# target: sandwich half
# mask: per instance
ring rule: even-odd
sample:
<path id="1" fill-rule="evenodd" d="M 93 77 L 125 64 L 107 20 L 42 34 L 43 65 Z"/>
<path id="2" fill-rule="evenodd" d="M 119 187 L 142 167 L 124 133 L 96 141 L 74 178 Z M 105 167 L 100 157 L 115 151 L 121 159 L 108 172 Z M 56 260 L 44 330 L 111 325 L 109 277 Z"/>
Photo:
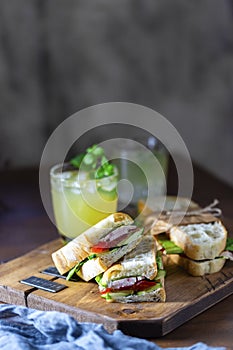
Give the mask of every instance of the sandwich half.
<path id="1" fill-rule="evenodd" d="M 103 273 L 95 278 L 97 283 L 98 283 L 101 296 L 109 302 L 120 302 L 124 303 L 139 302 L 164 302 L 166 298 L 164 283 L 165 272 L 163 266 L 161 252 L 156 250 L 156 240 L 150 235 L 144 235 L 142 239 L 136 247 L 132 251 L 128 253 L 119 261 Z"/>
<path id="2" fill-rule="evenodd" d="M 170 240 L 184 251 L 180 254 L 170 255 L 171 260 L 186 270 L 190 274 L 194 276 L 200 276 L 217 272 L 221 270 L 225 263 L 226 259 L 222 253 L 225 250 L 227 238 L 227 232 L 224 226 L 219 220 L 215 222 L 206 224 L 205 223 L 174 227 L 170 229 Z"/>
<path id="3" fill-rule="evenodd" d="M 133 220 L 129 215 L 122 213 L 116 213 L 110 215 L 106 218 L 87 230 L 76 238 L 60 249 L 52 254 L 53 261 L 56 267 L 61 274 L 65 274 L 68 273 L 67 279 L 70 279 L 75 273 L 84 280 L 88 281 L 108 269 L 113 264 L 122 257 L 136 247 L 142 238 L 143 234 L 143 228 L 135 225 Z"/>

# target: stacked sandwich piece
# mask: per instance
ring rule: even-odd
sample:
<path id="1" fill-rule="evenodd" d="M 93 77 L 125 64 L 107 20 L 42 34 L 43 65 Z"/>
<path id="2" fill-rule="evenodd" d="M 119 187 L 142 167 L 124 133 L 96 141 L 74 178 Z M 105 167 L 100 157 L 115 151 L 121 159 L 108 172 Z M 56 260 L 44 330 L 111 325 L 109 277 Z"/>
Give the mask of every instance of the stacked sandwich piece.
<path id="1" fill-rule="evenodd" d="M 134 221 L 129 215 L 122 213 L 116 213 L 109 216 L 92 227 L 60 249 L 52 254 L 52 258 L 56 267 L 61 274 L 67 274 L 67 280 L 76 275 L 87 282 L 95 278 L 99 286 L 101 295 L 108 301 L 126 302 L 143 301 L 165 301 L 164 280 L 164 274 L 161 257 L 156 249 L 156 240 L 150 235 L 145 235 L 143 227 L 135 225 Z"/>
<path id="2" fill-rule="evenodd" d="M 216 221 L 211 223 L 206 223 L 194 224 L 183 226 L 174 227 L 170 229 L 170 239 L 177 245 L 182 248 L 183 252 L 182 254 L 171 255 L 171 259 L 176 263 L 182 267 L 193 276 L 200 276 L 217 272 L 221 270 L 225 263 L 226 259 L 221 255 L 225 249 L 227 237 L 227 231 L 221 222 Z"/>
<path id="3" fill-rule="evenodd" d="M 165 301 L 166 298 L 164 286 L 164 281 L 165 273 L 162 261 L 161 252 L 157 251 L 155 239 L 149 235 L 144 235 L 138 245 L 130 252 L 125 255 L 122 259 L 96 278 L 101 294 L 107 301 L 126 302 L 158 301 Z"/>
<path id="4" fill-rule="evenodd" d="M 220 271 L 223 267 L 227 259 L 232 260 L 232 253 L 227 249 L 231 250 L 227 242 L 231 240 L 227 235 L 227 231 L 220 218 L 213 215 L 204 208 L 204 210 L 197 205 L 196 203 L 192 202 L 188 212 L 183 214 L 182 209 L 182 198 L 180 199 L 181 207 L 181 211 L 172 217 L 170 216 L 171 212 L 163 214 L 157 217 L 153 214 L 148 215 L 145 219 L 145 225 L 152 223 L 150 232 L 156 239 L 158 243 L 172 261 L 180 266 L 193 276 L 202 276 L 206 274 L 211 274 Z M 181 213 L 181 219 L 180 221 L 178 217 Z M 207 207 L 213 208 L 213 204 Z"/>

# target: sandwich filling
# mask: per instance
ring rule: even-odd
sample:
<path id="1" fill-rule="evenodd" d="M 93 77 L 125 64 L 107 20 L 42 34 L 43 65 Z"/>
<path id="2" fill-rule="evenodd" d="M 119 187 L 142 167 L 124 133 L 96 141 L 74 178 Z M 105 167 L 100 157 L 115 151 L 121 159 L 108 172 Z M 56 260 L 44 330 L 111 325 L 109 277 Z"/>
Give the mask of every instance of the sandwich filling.
<path id="1" fill-rule="evenodd" d="M 69 272 L 66 279 L 70 280 L 73 275 L 76 274 L 83 279 L 83 274 L 84 264 L 88 265 L 87 270 L 93 269 L 93 264 L 97 259 L 99 268 L 101 268 L 101 264 L 100 260 L 107 262 L 109 254 L 113 256 L 117 253 L 117 251 L 127 246 L 131 243 L 135 241 L 139 240 L 143 233 L 143 228 L 140 228 L 135 225 L 123 225 L 109 231 L 106 235 L 99 240 L 99 242 L 94 245 L 90 248 L 91 254 L 81 261 L 76 264 Z M 99 273 L 106 270 L 108 266 L 106 267 L 103 262 L 102 270 Z"/>
<path id="2" fill-rule="evenodd" d="M 129 243 L 130 241 L 130 236 L 131 236 L 138 231 L 138 227 L 135 225 L 126 225 L 128 226 L 123 225 L 110 231 L 107 235 L 100 239 L 98 243 L 91 247 L 91 251 L 94 253 L 104 252 L 108 251 L 113 248 L 119 247 Z"/>
<path id="3" fill-rule="evenodd" d="M 130 253 L 125 256 L 120 263 L 114 265 L 105 272 L 96 277 L 95 279 L 99 286 L 99 290 L 102 297 L 106 299 L 106 301 L 110 302 L 119 297 L 140 296 L 153 292 L 159 289 L 163 288 L 163 284 L 165 275 L 165 271 L 163 268 L 162 255 L 160 251 L 155 252 L 155 246 L 152 237 L 144 237 L 137 247 Z"/>
<path id="4" fill-rule="evenodd" d="M 223 267 L 227 259 L 233 261 L 233 239 L 226 236 L 226 232 L 222 229 L 223 234 L 222 235 L 223 242 L 221 242 L 221 251 L 218 246 L 218 243 L 214 250 L 217 254 L 213 254 L 213 247 L 216 242 L 214 238 L 212 240 L 212 244 L 206 244 L 205 239 L 208 233 L 208 237 L 216 235 L 217 240 L 219 238 L 218 233 L 221 227 L 219 223 L 215 223 L 213 224 L 208 224 L 194 225 L 190 228 L 191 224 L 187 229 L 182 227 L 173 232 L 172 238 L 181 237 L 182 233 L 186 239 L 185 245 L 181 239 L 181 247 L 176 246 L 180 241 L 176 239 L 175 243 L 166 239 L 166 236 L 158 237 L 157 240 L 164 254 L 167 254 L 171 256 L 171 260 L 186 270 L 191 276 L 202 276 L 206 274 L 211 274 L 220 271 Z M 193 242 L 186 236 L 184 231 L 193 232 L 190 236 L 194 236 Z M 203 236 L 203 240 L 202 244 L 197 245 L 196 240 L 200 240 Z M 204 235 L 202 235 L 204 228 L 206 230 Z M 174 236 L 177 231 L 178 235 Z"/>
<path id="5" fill-rule="evenodd" d="M 183 249 L 176 244 L 171 240 L 169 238 L 166 234 L 161 234 L 159 238 L 157 238 L 158 246 L 160 250 L 163 254 L 170 255 L 177 254 L 181 257 L 184 258 L 198 262 L 204 262 L 216 259 L 225 259 L 232 260 L 233 262 L 233 238 L 229 237 L 227 237 L 225 246 L 224 251 L 223 251 L 217 256 L 213 259 L 193 259 L 188 256 Z"/>

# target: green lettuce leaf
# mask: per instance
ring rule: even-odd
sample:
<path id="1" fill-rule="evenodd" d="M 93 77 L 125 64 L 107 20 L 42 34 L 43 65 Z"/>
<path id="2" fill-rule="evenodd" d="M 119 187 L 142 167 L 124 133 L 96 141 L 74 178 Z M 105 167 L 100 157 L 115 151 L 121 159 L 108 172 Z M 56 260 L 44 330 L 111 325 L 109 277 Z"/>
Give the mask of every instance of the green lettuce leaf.
<path id="1" fill-rule="evenodd" d="M 227 240 L 225 250 L 232 251 L 233 251 L 233 238 L 228 237 Z"/>
<path id="2" fill-rule="evenodd" d="M 159 242 L 166 252 L 166 254 L 179 254 L 183 253 L 183 250 L 173 242 L 169 240 L 158 240 Z"/>

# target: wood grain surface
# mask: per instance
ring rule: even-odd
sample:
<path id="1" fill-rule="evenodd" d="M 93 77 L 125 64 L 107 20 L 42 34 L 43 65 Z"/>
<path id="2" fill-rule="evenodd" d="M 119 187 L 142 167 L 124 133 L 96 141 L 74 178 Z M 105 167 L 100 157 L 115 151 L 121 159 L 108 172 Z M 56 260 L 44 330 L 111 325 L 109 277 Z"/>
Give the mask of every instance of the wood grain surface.
<path id="1" fill-rule="evenodd" d="M 120 329 L 127 334 L 148 338 L 165 335 L 187 321 L 228 296 L 233 292 L 233 263 L 228 261 L 220 272 L 202 277 L 193 277 L 172 263 L 168 257 L 165 265 L 167 273 L 166 280 L 166 287 L 167 299 L 165 303 L 132 303 L 128 304 L 114 303 L 108 303 L 100 297 L 96 282 L 71 282 L 63 279 L 41 274 L 41 270 L 52 265 L 51 253 L 62 246 L 62 242 L 58 239 L 36 249 L 25 255 L 0 266 L 1 281 L 0 286 L 0 302 L 22 305 L 42 310 L 53 310 L 65 312 L 75 317 L 78 321 L 102 323 L 107 330 L 111 332 L 116 329 Z M 19 281 L 32 275 L 41 277 L 67 285 L 67 288 L 57 293 L 52 293 L 21 284 Z"/>
<path id="2" fill-rule="evenodd" d="M 50 221 L 42 205 L 39 192 L 38 181 L 38 169 L 34 168 L 26 169 L 5 170 L 0 172 L 0 265 L 0 281 L 2 281 L 0 291 L 0 296 L 4 291 L 4 297 L 7 303 L 13 300 L 12 293 L 8 293 L 9 296 L 7 300 L 7 293 L 4 287 L 10 281 L 7 291 L 9 291 L 11 287 L 15 290 L 14 283 L 19 284 L 18 267 L 15 262 L 11 265 L 2 263 L 11 260 L 35 249 L 48 242 L 57 238 L 57 233 L 56 229 Z M 233 301 L 233 294 L 196 316 L 162 337 L 159 337 L 153 334 L 151 341 L 162 347 L 173 347 L 190 346 L 195 343 L 201 341 L 213 346 L 225 346 L 228 350 L 233 349 L 233 337 L 232 333 L 233 325 L 232 309 Z M 195 180 L 192 200 L 198 202 L 201 206 L 205 206 L 212 202 L 214 198 L 218 198 L 220 202 L 220 207 L 223 212 L 224 222 L 229 232 L 233 233 L 233 188 L 215 177 L 207 171 L 202 169 L 194 164 L 194 176 Z M 176 195 L 178 186 L 177 174 L 173 163 L 170 161 L 167 185 L 169 195 Z M 16 269 L 15 282 L 13 283 L 12 278 L 7 279 L 7 270 L 9 274 Z M 22 304 L 25 294 L 25 285 L 21 285 L 21 298 Z M 133 311 L 126 305 L 122 307 L 128 316 Z M 17 301 L 18 299 L 19 292 L 17 290 Z M 3 271 L 5 271 L 3 284 Z"/>

